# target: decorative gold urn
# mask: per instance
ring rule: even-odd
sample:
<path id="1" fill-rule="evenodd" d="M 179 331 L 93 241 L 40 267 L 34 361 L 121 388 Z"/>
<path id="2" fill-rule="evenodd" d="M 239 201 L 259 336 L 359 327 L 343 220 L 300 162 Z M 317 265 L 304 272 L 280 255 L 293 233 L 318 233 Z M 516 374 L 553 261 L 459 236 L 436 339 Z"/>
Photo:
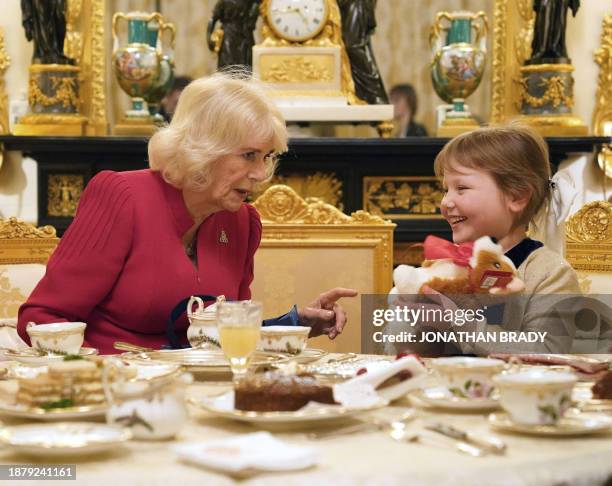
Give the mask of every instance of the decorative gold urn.
<path id="1" fill-rule="evenodd" d="M 447 103 L 452 103 L 452 109 L 446 113 L 446 117 L 437 132 L 437 136 L 452 136 L 478 128 L 479 125 L 465 106 L 465 99 L 477 89 L 484 73 L 487 49 L 486 44 L 488 25 L 485 12 L 474 13 L 461 11 L 452 13 L 444 12 L 438 13 L 430 32 L 430 44 L 433 56 L 430 66 L 432 82 L 436 93 Z"/>

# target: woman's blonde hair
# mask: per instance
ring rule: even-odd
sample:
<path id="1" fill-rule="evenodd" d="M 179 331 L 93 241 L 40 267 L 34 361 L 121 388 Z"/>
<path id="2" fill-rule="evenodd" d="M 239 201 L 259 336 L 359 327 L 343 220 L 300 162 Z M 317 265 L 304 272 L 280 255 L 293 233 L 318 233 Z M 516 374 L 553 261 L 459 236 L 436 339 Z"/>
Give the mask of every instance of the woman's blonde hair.
<path id="1" fill-rule="evenodd" d="M 265 159 L 268 179 L 273 175 L 276 165 L 276 156 L 287 150 L 287 132 L 284 119 L 272 99 L 268 97 L 265 86 L 253 78 L 245 71 L 233 70 L 215 74 L 192 81 L 182 92 L 171 123 L 154 134 L 148 145 L 149 164 L 152 170 L 160 172 L 165 181 L 179 189 L 187 187 L 198 191 L 208 185 L 210 171 L 213 163 L 223 157 L 248 147 L 250 140 L 271 141 L 275 154 Z"/>
<path id="2" fill-rule="evenodd" d="M 442 177 L 446 170 L 452 171 L 454 167 L 467 167 L 487 171 L 492 177 L 502 192 L 515 197 L 529 197 L 527 204 L 515 222 L 516 226 L 522 225 L 527 226 L 549 200 L 551 196 L 550 180 L 551 171 L 547 144 L 541 136 L 528 127 L 515 123 L 508 125 L 482 128 L 457 136 L 447 143 L 435 159 L 434 170 L 437 176 Z"/>

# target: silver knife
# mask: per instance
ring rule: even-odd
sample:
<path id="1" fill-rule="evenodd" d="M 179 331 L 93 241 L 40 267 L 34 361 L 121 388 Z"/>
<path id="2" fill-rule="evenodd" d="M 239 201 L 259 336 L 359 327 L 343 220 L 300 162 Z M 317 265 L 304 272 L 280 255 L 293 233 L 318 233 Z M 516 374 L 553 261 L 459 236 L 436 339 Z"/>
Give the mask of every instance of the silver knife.
<path id="1" fill-rule="evenodd" d="M 492 437 L 480 437 L 475 434 L 463 431 L 452 426 L 440 423 L 432 423 L 425 426 L 426 429 L 436 432 L 451 438 L 473 444 L 489 452 L 496 454 L 503 454 L 506 450 L 506 444 L 498 438 Z"/>

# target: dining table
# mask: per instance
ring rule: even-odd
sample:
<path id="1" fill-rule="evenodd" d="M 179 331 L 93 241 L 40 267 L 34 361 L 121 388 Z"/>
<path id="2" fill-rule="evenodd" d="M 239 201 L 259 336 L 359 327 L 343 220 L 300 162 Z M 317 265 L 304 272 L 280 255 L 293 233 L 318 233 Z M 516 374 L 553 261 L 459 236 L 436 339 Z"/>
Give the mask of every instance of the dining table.
<path id="1" fill-rule="evenodd" d="M 529 435 L 492 429 L 487 419 L 490 410 L 474 410 L 462 411 L 434 408 L 408 395 L 393 403 L 393 410 L 415 411 L 405 422 L 408 435 L 419 434 L 420 441 L 394 440 L 387 427 L 374 427 L 352 433 L 342 433 L 346 426 L 384 417 L 385 407 L 337 422 L 295 423 L 269 428 L 219 417 L 193 404 L 203 397 L 220 394 L 232 388 L 231 380 L 197 380 L 186 391 L 189 398 L 189 420 L 174 439 L 159 441 L 132 440 L 107 452 L 88 456 L 44 458 L 21 455 L 7 448 L 0 449 L 0 464 L 26 464 L 30 465 L 75 464 L 77 484 L 108 486 L 123 485 L 161 486 L 214 485 L 341 485 L 417 486 L 422 485 L 527 485 L 542 486 L 611 484 L 612 478 L 612 429 L 595 434 L 571 437 Z M 268 429 L 273 436 L 289 444 L 314 448 L 318 460 L 317 464 L 304 470 L 285 472 L 258 472 L 245 477 L 236 477 L 185 462 L 180 459 L 175 449 L 178 444 L 204 443 Z M 432 420 L 480 436 L 494 436 L 506 444 L 506 452 L 475 457 L 461 453 L 453 446 L 454 441 L 424 429 Z M 23 418 L 0 417 L 4 425 L 27 423 Z M 23 484 L 42 482 L 31 480 Z"/>

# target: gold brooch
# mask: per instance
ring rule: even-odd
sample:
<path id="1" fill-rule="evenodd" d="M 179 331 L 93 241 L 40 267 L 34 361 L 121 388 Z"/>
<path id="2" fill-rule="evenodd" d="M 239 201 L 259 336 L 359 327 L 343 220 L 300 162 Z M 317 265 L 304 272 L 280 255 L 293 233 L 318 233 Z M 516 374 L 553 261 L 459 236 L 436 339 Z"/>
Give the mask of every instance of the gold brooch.
<path id="1" fill-rule="evenodd" d="M 222 228 L 219 238 L 219 242 L 225 244 L 227 244 L 229 241 L 226 233 Z"/>

